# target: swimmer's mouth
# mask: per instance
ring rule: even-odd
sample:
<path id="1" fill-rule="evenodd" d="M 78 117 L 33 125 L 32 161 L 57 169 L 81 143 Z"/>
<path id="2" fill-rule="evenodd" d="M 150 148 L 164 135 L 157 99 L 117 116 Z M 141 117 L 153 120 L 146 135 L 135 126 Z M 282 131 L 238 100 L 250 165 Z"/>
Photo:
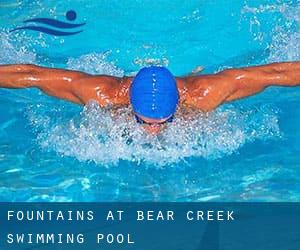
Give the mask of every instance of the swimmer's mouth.
<path id="1" fill-rule="evenodd" d="M 152 122 L 150 123 L 145 121 L 139 117 L 140 116 L 135 115 L 136 122 L 140 124 L 153 125 L 161 125 L 166 123 L 170 123 L 173 122 L 174 116 L 175 115 L 173 115 L 166 120 L 167 121 L 159 122 Z"/>

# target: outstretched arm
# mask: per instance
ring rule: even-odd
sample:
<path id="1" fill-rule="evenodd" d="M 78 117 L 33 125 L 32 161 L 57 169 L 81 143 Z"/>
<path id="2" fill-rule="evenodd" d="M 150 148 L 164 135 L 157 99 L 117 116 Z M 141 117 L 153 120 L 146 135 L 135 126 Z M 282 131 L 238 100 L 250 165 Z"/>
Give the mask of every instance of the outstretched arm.
<path id="1" fill-rule="evenodd" d="M 225 70 L 214 75 L 208 75 L 185 78 L 187 91 L 186 98 L 186 103 L 204 111 L 210 111 L 214 109 L 222 103 L 231 101 L 253 95 L 263 90 L 269 86 L 296 86 L 300 84 L 300 62 L 288 62 L 284 63 L 276 63 L 260 66 L 236 69 Z"/>
<path id="2" fill-rule="evenodd" d="M 225 100 L 230 101 L 245 97 L 250 96 L 263 90 L 267 87 L 272 86 L 284 86 L 291 87 L 300 85 L 300 62 L 287 62 L 285 63 L 276 63 L 260 66 L 244 68 L 236 71 L 232 70 L 233 77 L 235 77 L 237 84 L 237 90 L 231 95 Z"/>
<path id="3" fill-rule="evenodd" d="M 100 105 L 104 105 L 108 103 L 114 104 L 115 100 L 115 94 L 120 85 L 121 78 L 106 76 L 95 76 L 76 71 L 48 68 L 26 64 L 20 64 L 16 65 L 0 65 L 0 88 L 28 88 L 35 87 L 40 89 L 48 95 L 63 99 L 80 104 L 84 104 L 90 100 L 93 99 L 98 101 Z"/>

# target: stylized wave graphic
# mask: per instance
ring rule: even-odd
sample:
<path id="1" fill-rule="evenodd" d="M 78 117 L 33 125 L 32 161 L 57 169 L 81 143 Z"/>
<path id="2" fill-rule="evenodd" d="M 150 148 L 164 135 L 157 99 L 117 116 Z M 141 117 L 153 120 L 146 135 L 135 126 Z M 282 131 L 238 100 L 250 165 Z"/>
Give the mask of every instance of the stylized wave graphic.
<path id="1" fill-rule="evenodd" d="M 66 29 L 71 29 L 80 27 L 86 24 L 84 23 L 74 24 L 48 18 L 31 18 L 33 19 L 28 19 L 22 22 L 27 23 L 33 23 L 38 25 L 34 25 L 24 26 L 16 28 L 10 31 L 11 32 L 19 30 L 30 30 L 37 31 L 56 36 L 65 36 L 77 34 L 83 31 L 84 30 L 74 31 L 63 31 L 55 29 L 51 29 L 53 28 Z M 69 10 L 66 14 L 66 19 L 70 21 L 74 21 L 75 20 L 77 15 L 75 11 L 71 10 Z M 49 28 L 41 26 L 37 24 L 42 24 L 47 25 L 52 27 Z"/>
<path id="2" fill-rule="evenodd" d="M 10 31 L 11 32 L 18 30 L 31 30 L 38 31 L 53 35 L 58 36 L 65 36 L 77 34 L 83 31 L 84 30 L 80 30 L 75 32 L 67 32 L 55 30 L 43 27 L 37 26 L 24 26 L 26 27 L 22 27 L 16 28 Z"/>
<path id="3" fill-rule="evenodd" d="M 44 18 L 32 18 L 34 19 L 29 19 L 24 21 L 24 23 L 34 22 L 35 23 L 40 23 L 55 27 L 60 28 L 74 28 L 79 27 L 85 25 L 85 23 L 77 24 L 73 24 L 60 21 L 54 19 Z"/>

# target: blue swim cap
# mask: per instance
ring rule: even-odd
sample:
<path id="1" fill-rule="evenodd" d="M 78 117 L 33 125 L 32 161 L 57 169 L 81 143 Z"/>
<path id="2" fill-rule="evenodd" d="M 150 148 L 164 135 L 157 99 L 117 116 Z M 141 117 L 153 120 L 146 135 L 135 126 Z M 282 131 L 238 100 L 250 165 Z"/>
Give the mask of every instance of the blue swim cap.
<path id="1" fill-rule="evenodd" d="M 179 99 L 179 94 L 176 83 L 175 79 L 169 70 L 164 67 L 156 66 L 152 66 L 150 67 L 146 67 L 141 69 L 135 77 L 130 87 L 130 101 L 133 108 L 134 112 L 148 118 L 158 119 L 162 119 L 167 118 L 175 113 Z"/>

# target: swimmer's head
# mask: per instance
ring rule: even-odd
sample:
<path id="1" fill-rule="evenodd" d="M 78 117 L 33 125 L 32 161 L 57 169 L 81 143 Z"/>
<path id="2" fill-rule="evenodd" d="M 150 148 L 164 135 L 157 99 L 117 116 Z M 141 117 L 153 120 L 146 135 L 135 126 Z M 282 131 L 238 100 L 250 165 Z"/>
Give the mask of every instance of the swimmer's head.
<path id="1" fill-rule="evenodd" d="M 176 83 L 175 79 L 169 70 L 164 67 L 156 66 L 152 66 L 150 67 L 146 67 L 141 69 L 135 77 L 131 85 L 130 90 L 130 101 L 134 112 L 138 119 L 136 120 L 141 123 L 145 123 L 153 125 L 156 124 L 158 125 L 167 121 L 171 120 L 176 111 L 179 100 L 179 94 Z"/>

